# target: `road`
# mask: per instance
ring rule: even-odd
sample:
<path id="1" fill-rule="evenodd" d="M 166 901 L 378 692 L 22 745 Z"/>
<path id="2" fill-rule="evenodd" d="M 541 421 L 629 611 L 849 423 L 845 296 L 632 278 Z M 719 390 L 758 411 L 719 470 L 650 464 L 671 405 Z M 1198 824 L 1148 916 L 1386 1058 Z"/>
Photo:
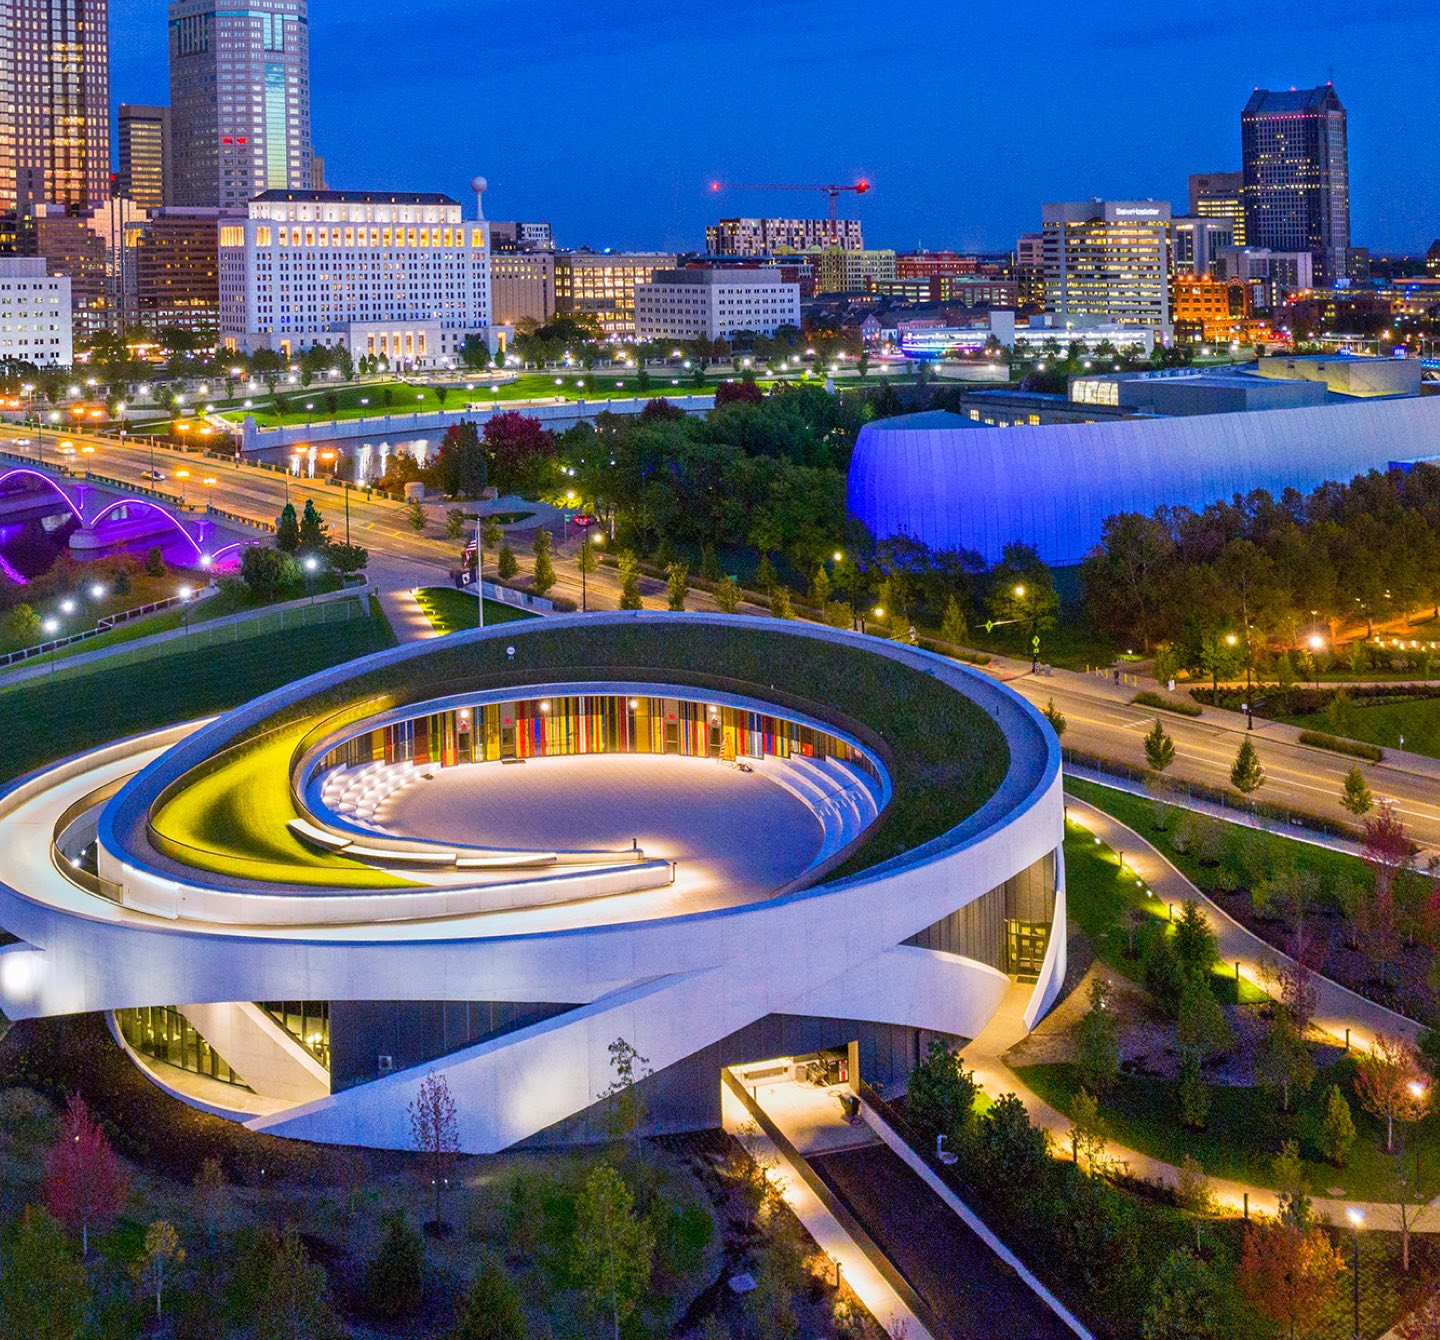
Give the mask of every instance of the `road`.
<path id="1" fill-rule="evenodd" d="M 1136 690 L 1096 676 L 1061 670 L 1038 676 L 1030 674 L 1028 662 L 995 657 L 987 669 L 1041 707 L 1052 699 L 1068 720 L 1064 743 L 1084 753 L 1144 768 L 1143 739 L 1158 713 L 1129 704 Z M 426 531 L 413 530 L 403 504 L 350 490 L 350 539 L 371 551 L 369 575 L 391 610 L 411 586 L 446 582 L 458 561 L 460 543 L 444 538 L 444 505 L 431 505 Z M 190 468 L 192 494 L 199 478 L 212 477 L 217 483 L 203 490 L 207 502 L 254 520 L 273 521 L 287 497 L 299 507 L 312 498 L 338 538 L 344 538 L 343 490 L 328 483 L 157 447 L 153 458 L 171 486 L 176 468 Z M 1256 799 L 1343 824 L 1355 823 L 1339 803 L 1343 783 L 1355 759 L 1300 745 L 1296 728 L 1258 719 L 1252 737 L 1268 778 Z M 1176 745 L 1176 761 L 1167 777 L 1227 790 L 1232 765 L 1246 731 L 1243 714 L 1207 707 L 1196 718 L 1160 713 Z M 1416 841 L 1428 850 L 1440 852 L 1440 761 L 1389 749 L 1382 764 L 1361 764 L 1373 793 L 1393 801 Z M 151 463 L 151 447 L 70 433 L 68 440 L 97 447 L 85 464 L 99 473 L 138 485 Z M 583 590 L 572 543 L 557 545 L 555 594 L 579 601 Z M 584 585 L 589 608 L 616 608 L 620 589 L 613 568 L 590 573 Z M 642 598 L 647 608 L 664 608 L 664 583 L 649 578 L 642 580 Z M 692 590 L 689 608 L 715 609 L 713 597 Z M 0 441 L 30 435 L 29 430 L 0 425 Z M 523 543 L 516 548 L 523 572 L 531 563 Z"/>

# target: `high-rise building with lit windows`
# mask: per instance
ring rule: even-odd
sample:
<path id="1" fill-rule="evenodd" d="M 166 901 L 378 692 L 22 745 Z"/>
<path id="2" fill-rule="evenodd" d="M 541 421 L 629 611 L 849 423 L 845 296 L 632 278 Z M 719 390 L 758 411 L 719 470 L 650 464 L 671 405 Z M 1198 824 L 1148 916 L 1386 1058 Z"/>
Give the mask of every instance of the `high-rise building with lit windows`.
<path id="1" fill-rule="evenodd" d="M 1283 252 L 1308 251 L 1313 256 L 1316 284 L 1326 285 L 1347 275 L 1350 239 L 1350 196 L 1348 174 L 1348 132 L 1346 112 L 1332 85 L 1326 84 L 1312 89 L 1279 91 L 1256 89 L 1242 111 L 1241 126 L 1244 172 L 1245 244 Z"/>
<path id="2" fill-rule="evenodd" d="M 31 204 L 48 203 L 82 209 L 96 208 L 108 199 L 110 182 L 110 123 L 108 49 L 108 0 L 0 0 L 0 213 L 24 212 Z"/>
<path id="3" fill-rule="evenodd" d="M 1094 319 L 1125 326 L 1150 326 L 1166 332 L 1170 325 L 1168 258 L 1171 211 L 1168 203 L 1153 201 L 1091 201 L 1046 203 L 1042 211 L 1046 306 L 1059 317 Z"/>
<path id="4" fill-rule="evenodd" d="M 1189 216 L 1201 219 L 1217 219 L 1230 223 L 1234 246 L 1242 246 L 1246 244 L 1245 217 L 1243 198 L 1244 173 L 1239 171 L 1191 174 L 1189 178 Z"/>
<path id="5" fill-rule="evenodd" d="M 267 190 L 304 190 L 312 187 L 314 160 L 311 138 L 307 0 L 170 0 L 169 32 L 174 205 L 235 208 Z"/>
<path id="6" fill-rule="evenodd" d="M 170 112 L 168 107 L 130 104 L 120 104 L 117 115 L 118 169 L 116 191 L 119 196 L 130 200 L 141 209 L 157 209 L 166 205 L 168 197 L 171 148 Z"/>

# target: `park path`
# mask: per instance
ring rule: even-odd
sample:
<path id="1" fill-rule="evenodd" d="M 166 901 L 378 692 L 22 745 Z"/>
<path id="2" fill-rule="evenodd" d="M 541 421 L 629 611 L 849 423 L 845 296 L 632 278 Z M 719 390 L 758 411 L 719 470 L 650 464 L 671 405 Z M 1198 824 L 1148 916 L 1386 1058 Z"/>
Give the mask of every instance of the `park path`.
<path id="1" fill-rule="evenodd" d="M 1123 856 L 1124 866 L 1164 901 L 1177 907 L 1193 899 L 1205 912 L 1218 941 L 1223 962 L 1239 962 L 1241 975 L 1264 989 L 1260 965 L 1265 958 L 1284 964 L 1289 958 L 1247 930 L 1204 895 L 1149 842 L 1122 823 L 1085 802 L 1067 797 L 1067 814 Z M 1003 1059 L 1027 1034 L 1023 1015 L 1033 988 L 1029 983 L 1015 983 L 986 1027 L 960 1054 L 990 1095 L 1013 1093 L 1023 1102 L 1033 1122 L 1051 1134 L 1056 1156 L 1067 1156 L 1071 1120 L 1032 1091 Z M 1353 1044 L 1368 1047 L 1377 1031 L 1414 1040 L 1421 1026 L 1325 978 L 1317 976 L 1317 1026 L 1343 1043 L 1347 1028 Z M 1226 1211 L 1274 1214 L 1278 1207 L 1274 1190 L 1230 1179 L 1210 1177 L 1211 1190 Z M 1366 1228 L 1399 1229 L 1399 1208 L 1393 1204 L 1317 1196 L 1311 1198 L 1316 1211 L 1341 1224 L 1351 1208 L 1362 1211 Z M 1174 1164 L 1108 1140 L 1106 1156 L 1125 1165 L 1133 1176 L 1173 1186 L 1179 1178 Z M 1412 1231 L 1440 1231 L 1440 1216 L 1434 1213 L 1439 1197 L 1412 1224 Z"/>

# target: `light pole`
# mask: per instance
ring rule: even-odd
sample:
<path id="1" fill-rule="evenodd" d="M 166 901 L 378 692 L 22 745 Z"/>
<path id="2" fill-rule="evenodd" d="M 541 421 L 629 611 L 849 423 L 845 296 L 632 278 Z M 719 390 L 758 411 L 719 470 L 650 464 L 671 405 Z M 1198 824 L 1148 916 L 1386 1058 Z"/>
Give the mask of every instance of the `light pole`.
<path id="1" fill-rule="evenodd" d="M 313 604 L 314 600 L 313 583 L 312 579 L 319 566 L 319 560 L 312 554 L 305 557 L 302 564 L 306 577 L 306 583 L 310 603 Z"/>
<path id="2" fill-rule="evenodd" d="M 1032 674 L 1038 673 L 1039 661 L 1038 657 L 1039 647 L 1038 624 L 1038 604 L 1033 597 L 1030 602 L 1031 647 L 1032 651 Z M 1027 592 L 1026 586 L 1022 583 L 1018 583 L 1013 587 L 1013 592 L 1017 600 L 1024 600 Z"/>
<path id="3" fill-rule="evenodd" d="M 1360 1261 L 1359 1256 L 1359 1229 L 1364 1220 L 1364 1212 L 1357 1207 L 1347 1208 L 1347 1216 L 1352 1226 L 1353 1252 L 1352 1283 L 1353 1287 L 1353 1340 L 1361 1340 L 1359 1303 L 1360 1297 L 1359 1274 Z"/>
<path id="4" fill-rule="evenodd" d="M 482 519 L 477 510 L 475 535 L 476 555 L 477 617 L 477 627 L 483 629 L 485 625 L 484 616 L 483 571 L 483 550 Z"/>
<path id="5" fill-rule="evenodd" d="M 190 471 L 187 469 L 177 469 L 175 472 L 175 478 L 181 483 L 181 505 L 183 509 L 186 505 L 186 489 L 185 485 L 190 477 Z"/>

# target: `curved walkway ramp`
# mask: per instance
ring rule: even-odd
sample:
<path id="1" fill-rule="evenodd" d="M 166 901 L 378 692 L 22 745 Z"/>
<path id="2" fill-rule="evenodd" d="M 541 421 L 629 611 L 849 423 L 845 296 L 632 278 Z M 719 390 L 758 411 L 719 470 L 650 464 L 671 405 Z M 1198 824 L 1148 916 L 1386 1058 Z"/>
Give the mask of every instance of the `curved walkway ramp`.
<path id="1" fill-rule="evenodd" d="M 1087 803 L 1067 796 L 1067 814 L 1124 856 L 1126 865 L 1165 901 L 1178 904 L 1192 899 L 1203 909 L 1218 939 L 1222 961 L 1240 962 L 1242 975 L 1259 984 L 1261 957 L 1288 964 L 1290 958 L 1241 926 L 1176 869 L 1160 851 L 1129 827 Z M 989 1094 L 1013 1093 L 1022 1100 L 1034 1123 L 1051 1133 L 1056 1157 L 1069 1157 L 1070 1118 L 1041 1099 L 1005 1062 L 1003 1056 L 1029 1032 L 1023 1018 L 1029 989 L 1019 984 L 1012 988 L 987 1026 L 960 1053 Z M 1421 1025 L 1317 974 L 1317 1026 L 1342 1041 L 1348 1027 L 1352 1042 L 1368 1048 L 1377 1031 L 1414 1040 Z M 1274 1189 L 1213 1177 L 1208 1180 L 1217 1199 L 1230 1212 L 1276 1213 L 1279 1204 Z M 1398 1205 L 1316 1196 L 1311 1198 L 1316 1211 L 1342 1223 L 1349 1208 L 1364 1211 L 1364 1228 L 1396 1230 L 1401 1225 Z M 1127 1165 L 1131 1175 L 1172 1186 L 1178 1181 L 1178 1169 L 1171 1163 L 1111 1141 L 1106 1144 L 1107 1157 Z M 1412 1231 L 1440 1231 L 1440 1219 L 1423 1218 L 1417 1225 L 1412 1219 Z"/>

